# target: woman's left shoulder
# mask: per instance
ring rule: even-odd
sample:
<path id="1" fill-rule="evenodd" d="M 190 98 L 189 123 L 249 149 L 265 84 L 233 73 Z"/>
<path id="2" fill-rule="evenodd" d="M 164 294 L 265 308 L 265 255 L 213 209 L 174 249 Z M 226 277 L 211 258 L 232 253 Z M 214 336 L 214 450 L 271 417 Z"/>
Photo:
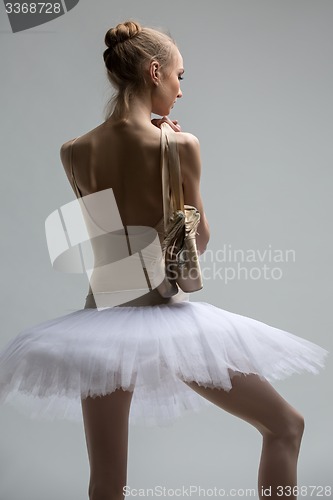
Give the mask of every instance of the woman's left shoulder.
<path id="1" fill-rule="evenodd" d="M 181 147 L 183 149 L 193 151 L 198 151 L 200 147 L 200 143 L 198 138 L 193 134 L 189 132 L 177 132 L 177 142 Z"/>
<path id="2" fill-rule="evenodd" d="M 184 155 L 196 156 L 200 155 L 200 143 L 198 138 L 193 134 L 189 132 L 177 132 L 177 143 L 179 147 L 181 153 L 186 154 Z"/>

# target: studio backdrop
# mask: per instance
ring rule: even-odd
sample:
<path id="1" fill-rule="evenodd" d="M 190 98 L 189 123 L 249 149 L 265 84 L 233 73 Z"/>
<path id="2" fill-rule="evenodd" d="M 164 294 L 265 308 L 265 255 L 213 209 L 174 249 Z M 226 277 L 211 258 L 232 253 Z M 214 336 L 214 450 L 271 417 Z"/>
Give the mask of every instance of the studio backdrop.
<path id="1" fill-rule="evenodd" d="M 1 326 L 0 349 L 23 328 L 83 308 L 88 286 L 86 274 L 58 272 L 52 266 L 45 236 L 45 220 L 54 211 L 75 199 L 60 159 L 60 145 L 103 123 L 105 106 L 112 93 L 106 77 L 103 55 L 105 31 L 123 20 L 134 19 L 144 25 L 167 30 L 176 41 L 184 60 L 183 98 L 179 99 L 170 117 L 179 121 L 183 131 L 191 132 L 200 139 L 202 162 L 201 192 L 212 236 L 201 262 L 205 277 L 203 290 L 191 295 L 191 301 L 204 301 L 233 312 L 248 316 L 301 336 L 332 351 L 332 169 L 333 3 L 329 0 L 212 0 L 152 1 L 83 0 L 52 2 L 50 16 L 29 17 L 13 13 L 7 1 L 0 4 L 1 126 Z M 199 414 L 188 414 L 169 429 L 130 427 L 128 469 L 128 486 L 133 489 L 165 488 L 166 498 L 179 488 L 191 488 L 191 499 L 203 498 L 199 489 L 212 490 L 243 490 L 255 488 L 262 437 L 252 426 L 212 405 Z M 62 421 L 46 422 L 27 418 L 8 405 L 0 407 L 0 500 L 81 500 L 87 497 L 89 468 L 83 425 Z M 304 415 L 306 424 L 298 470 L 298 484 L 309 488 L 303 498 L 312 498 L 310 485 L 327 497 L 332 477 L 332 364 L 329 356 L 325 370 L 318 375 L 302 374 L 274 383 L 276 390 Z"/>

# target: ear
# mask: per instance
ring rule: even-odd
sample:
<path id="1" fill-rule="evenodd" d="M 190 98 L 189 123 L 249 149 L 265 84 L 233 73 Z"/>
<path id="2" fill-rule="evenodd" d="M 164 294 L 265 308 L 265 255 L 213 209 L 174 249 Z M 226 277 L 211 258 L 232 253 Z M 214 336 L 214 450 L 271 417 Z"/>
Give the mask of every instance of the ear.
<path id="1" fill-rule="evenodd" d="M 157 86 L 159 84 L 160 78 L 160 64 L 158 61 L 154 60 L 152 60 L 150 64 L 149 71 L 149 73 L 152 83 Z"/>

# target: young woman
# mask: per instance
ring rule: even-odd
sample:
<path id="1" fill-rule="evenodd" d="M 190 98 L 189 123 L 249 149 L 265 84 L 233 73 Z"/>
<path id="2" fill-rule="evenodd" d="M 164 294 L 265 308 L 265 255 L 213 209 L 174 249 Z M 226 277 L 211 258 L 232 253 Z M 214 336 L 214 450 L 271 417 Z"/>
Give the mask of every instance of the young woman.
<path id="1" fill-rule="evenodd" d="M 162 297 L 156 288 L 113 307 L 99 309 L 96 305 L 98 295 L 117 293 L 115 280 L 109 279 L 95 295 L 90 285 L 84 309 L 28 329 L 12 340 L 0 355 L 0 396 L 30 402 L 29 394 L 38 395 L 31 403 L 36 415 L 83 419 L 91 471 L 89 489 L 89 500 L 123 500 L 127 477 L 128 419 L 150 425 L 170 424 L 186 410 L 197 410 L 212 403 L 253 425 L 262 436 L 262 450 L 258 481 L 258 496 L 264 498 L 262 491 L 271 487 L 270 499 L 297 498 L 290 491 L 296 483 L 297 462 L 304 426 L 303 416 L 275 391 L 268 381 L 305 370 L 315 373 L 319 367 L 323 367 L 326 350 L 311 342 L 253 319 L 232 313 L 203 302 L 189 302 L 189 295 L 181 291 L 169 298 Z M 106 32 L 104 59 L 110 81 L 117 91 L 102 125 L 61 146 L 61 159 L 69 180 L 78 199 L 112 188 L 123 227 L 147 226 L 155 229 L 163 241 L 163 210 L 161 180 L 161 123 L 167 122 L 177 138 L 185 203 L 197 207 L 201 215 L 196 237 L 199 254 L 204 252 L 211 236 L 200 193 L 201 162 L 198 138 L 182 131 L 177 122 L 167 118 L 182 93 L 180 83 L 184 70 L 183 59 L 174 41 L 162 32 L 127 21 Z M 161 119 L 151 120 L 151 113 L 159 115 Z"/>

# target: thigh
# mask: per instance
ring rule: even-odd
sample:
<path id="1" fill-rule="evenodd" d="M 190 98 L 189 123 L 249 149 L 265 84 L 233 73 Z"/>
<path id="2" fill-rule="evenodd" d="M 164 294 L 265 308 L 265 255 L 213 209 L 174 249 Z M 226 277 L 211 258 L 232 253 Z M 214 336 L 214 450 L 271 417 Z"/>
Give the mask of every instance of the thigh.
<path id="1" fill-rule="evenodd" d="M 133 392 L 118 389 L 108 395 L 95 397 L 96 398 L 89 397 L 81 400 L 85 433 L 91 472 L 91 476 L 94 481 L 103 483 L 106 478 L 112 479 L 112 476 L 121 482 L 126 483 L 128 440 L 128 421 L 129 413 Z"/>
<path id="2" fill-rule="evenodd" d="M 261 378 L 255 374 L 245 374 L 237 373 L 232 375 L 232 389 L 228 392 L 220 388 L 207 388 L 200 386 L 195 382 L 185 382 L 188 386 L 200 395 L 224 410 L 252 424 L 262 433 L 271 433 L 282 436 L 287 432 L 297 419 L 302 420 L 301 416 L 272 386 L 267 380 Z"/>

